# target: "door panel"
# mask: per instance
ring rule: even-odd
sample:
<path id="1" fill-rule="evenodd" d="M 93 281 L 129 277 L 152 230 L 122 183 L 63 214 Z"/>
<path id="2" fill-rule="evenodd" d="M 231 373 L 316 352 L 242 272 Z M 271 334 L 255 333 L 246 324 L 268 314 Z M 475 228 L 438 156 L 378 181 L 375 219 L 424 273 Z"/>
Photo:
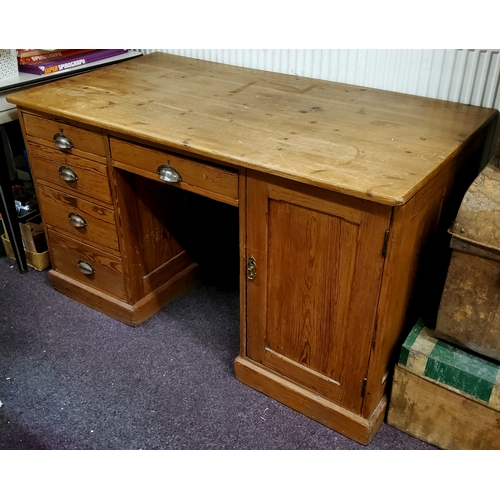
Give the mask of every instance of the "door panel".
<path id="1" fill-rule="evenodd" d="M 248 308 L 247 319 L 247 356 L 286 376 L 355 411 L 360 411 L 363 380 L 366 375 L 384 260 L 382 254 L 384 235 L 389 226 L 391 209 L 383 206 L 260 174 L 253 172 L 248 174 L 247 187 L 248 204 L 247 239 L 248 254 L 254 256 L 257 264 L 257 275 L 247 283 Z"/>

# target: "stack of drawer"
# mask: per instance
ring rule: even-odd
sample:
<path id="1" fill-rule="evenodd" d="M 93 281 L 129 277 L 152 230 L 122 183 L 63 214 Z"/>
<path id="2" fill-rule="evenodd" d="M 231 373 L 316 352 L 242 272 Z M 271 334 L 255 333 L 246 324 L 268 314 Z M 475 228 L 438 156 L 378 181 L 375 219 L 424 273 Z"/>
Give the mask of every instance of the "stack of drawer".
<path id="1" fill-rule="evenodd" d="M 88 130 L 24 112 L 23 117 L 31 167 L 37 191 L 42 217 L 46 226 L 53 271 L 109 294 L 121 300 L 126 300 L 120 249 L 106 161 L 106 137 L 97 131 Z"/>

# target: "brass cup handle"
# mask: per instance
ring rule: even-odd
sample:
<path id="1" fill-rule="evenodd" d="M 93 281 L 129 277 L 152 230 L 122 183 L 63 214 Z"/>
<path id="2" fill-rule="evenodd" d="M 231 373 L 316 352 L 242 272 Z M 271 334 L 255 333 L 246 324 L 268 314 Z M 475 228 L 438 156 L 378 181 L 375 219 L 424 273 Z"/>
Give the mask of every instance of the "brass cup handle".
<path id="1" fill-rule="evenodd" d="M 82 228 L 87 226 L 87 222 L 86 221 L 83 217 L 76 213 L 71 213 L 68 215 L 68 219 L 70 223 L 70 224 L 76 228 Z"/>
<path id="2" fill-rule="evenodd" d="M 250 280 L 254 280 L 256 276 L 257 272 L 257 266 L 255 258 L 253 255 L 250 255 L 247 262 L 247 279 Z"/>
<path id="3" fill-rule="evenodd" d="M 59 174 L 62 179 L 68 182 L 74 182 L 78 180 L 78 176 L 70 167 L 62 166 L 59 169 Z"/>
<path id="4" fill-rule="evenodd" d="M 53 137 L 53 141 L 58 148 L 62 150 L 67 150 L 71 149 L 75 146 L 74 145 L 70 139 L 63 134 L 61 133 L 56 133 Z"/>
<path id="5" fill-rule="evenodd" d="M 78 267 L 80 271 L 81 272 L 86 275 L 94 275 L 95 271 L 93 267 L 87 262 L 83 260 L 79 260 L 78 263 Z"/>
<path id="6" fill-rule="evenodd" d="M 159 175 L 160 179 L 166 182 L 173 183 L 178 183 L 182 181 L 182 177 L 176 169 L 172 167 L 168 164 L 169 165 L 160 165 L 157 170 L 157 174 Z"/>

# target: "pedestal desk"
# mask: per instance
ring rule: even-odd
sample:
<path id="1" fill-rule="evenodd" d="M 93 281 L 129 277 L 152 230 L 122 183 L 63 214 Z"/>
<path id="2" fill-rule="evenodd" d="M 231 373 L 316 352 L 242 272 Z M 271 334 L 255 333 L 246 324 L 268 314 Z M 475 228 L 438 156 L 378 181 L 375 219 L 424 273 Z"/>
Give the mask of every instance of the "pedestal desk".
<path id="1" fill-rule="evenodd" d="M 427 311 L 433 312 L 432 297 L 439 297 L 447 268 L 448 242 L 446 235 L 462 197 L 487 155 L 498 113 L 494 110 L 306 78 L 236 67 L 154 52 L 141 58 L 10 95 L 7 99 L 18 107 L 51 254 L 50 280 L 56 289 L 131 326 L 144 321 L 196 280 L 198 257 L 218 239 L 209 234 L 195 244 L 196 212 L 208 210 L 201 202 L 208 198 L 213 205 L 228 204 L 233 215 L 216 220 L 220 227 L 237 225 L 239 252 L 241 348 L 234 367 L 237 379 L 361 443 L 368 443 L 383 421 L 393 361 L 408 322 Z"/>

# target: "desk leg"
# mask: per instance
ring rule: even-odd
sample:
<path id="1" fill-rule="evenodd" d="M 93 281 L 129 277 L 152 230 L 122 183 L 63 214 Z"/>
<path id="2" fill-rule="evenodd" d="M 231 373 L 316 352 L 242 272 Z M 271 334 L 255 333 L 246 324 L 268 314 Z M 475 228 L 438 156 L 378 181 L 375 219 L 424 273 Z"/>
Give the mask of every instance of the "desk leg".
<path id="1" fill-rule="evenodd" d="M 12 187 L 9 175 L 7 169 L 7 154 L 5 142 L 1 139 L 0 144 L 0 211 L 5 224 L 6 231 L 10 241 L 20 273 L 27 273 L 28 271 L 26 256 L 24 251 L 20 229 L 12 191 Z"/>

